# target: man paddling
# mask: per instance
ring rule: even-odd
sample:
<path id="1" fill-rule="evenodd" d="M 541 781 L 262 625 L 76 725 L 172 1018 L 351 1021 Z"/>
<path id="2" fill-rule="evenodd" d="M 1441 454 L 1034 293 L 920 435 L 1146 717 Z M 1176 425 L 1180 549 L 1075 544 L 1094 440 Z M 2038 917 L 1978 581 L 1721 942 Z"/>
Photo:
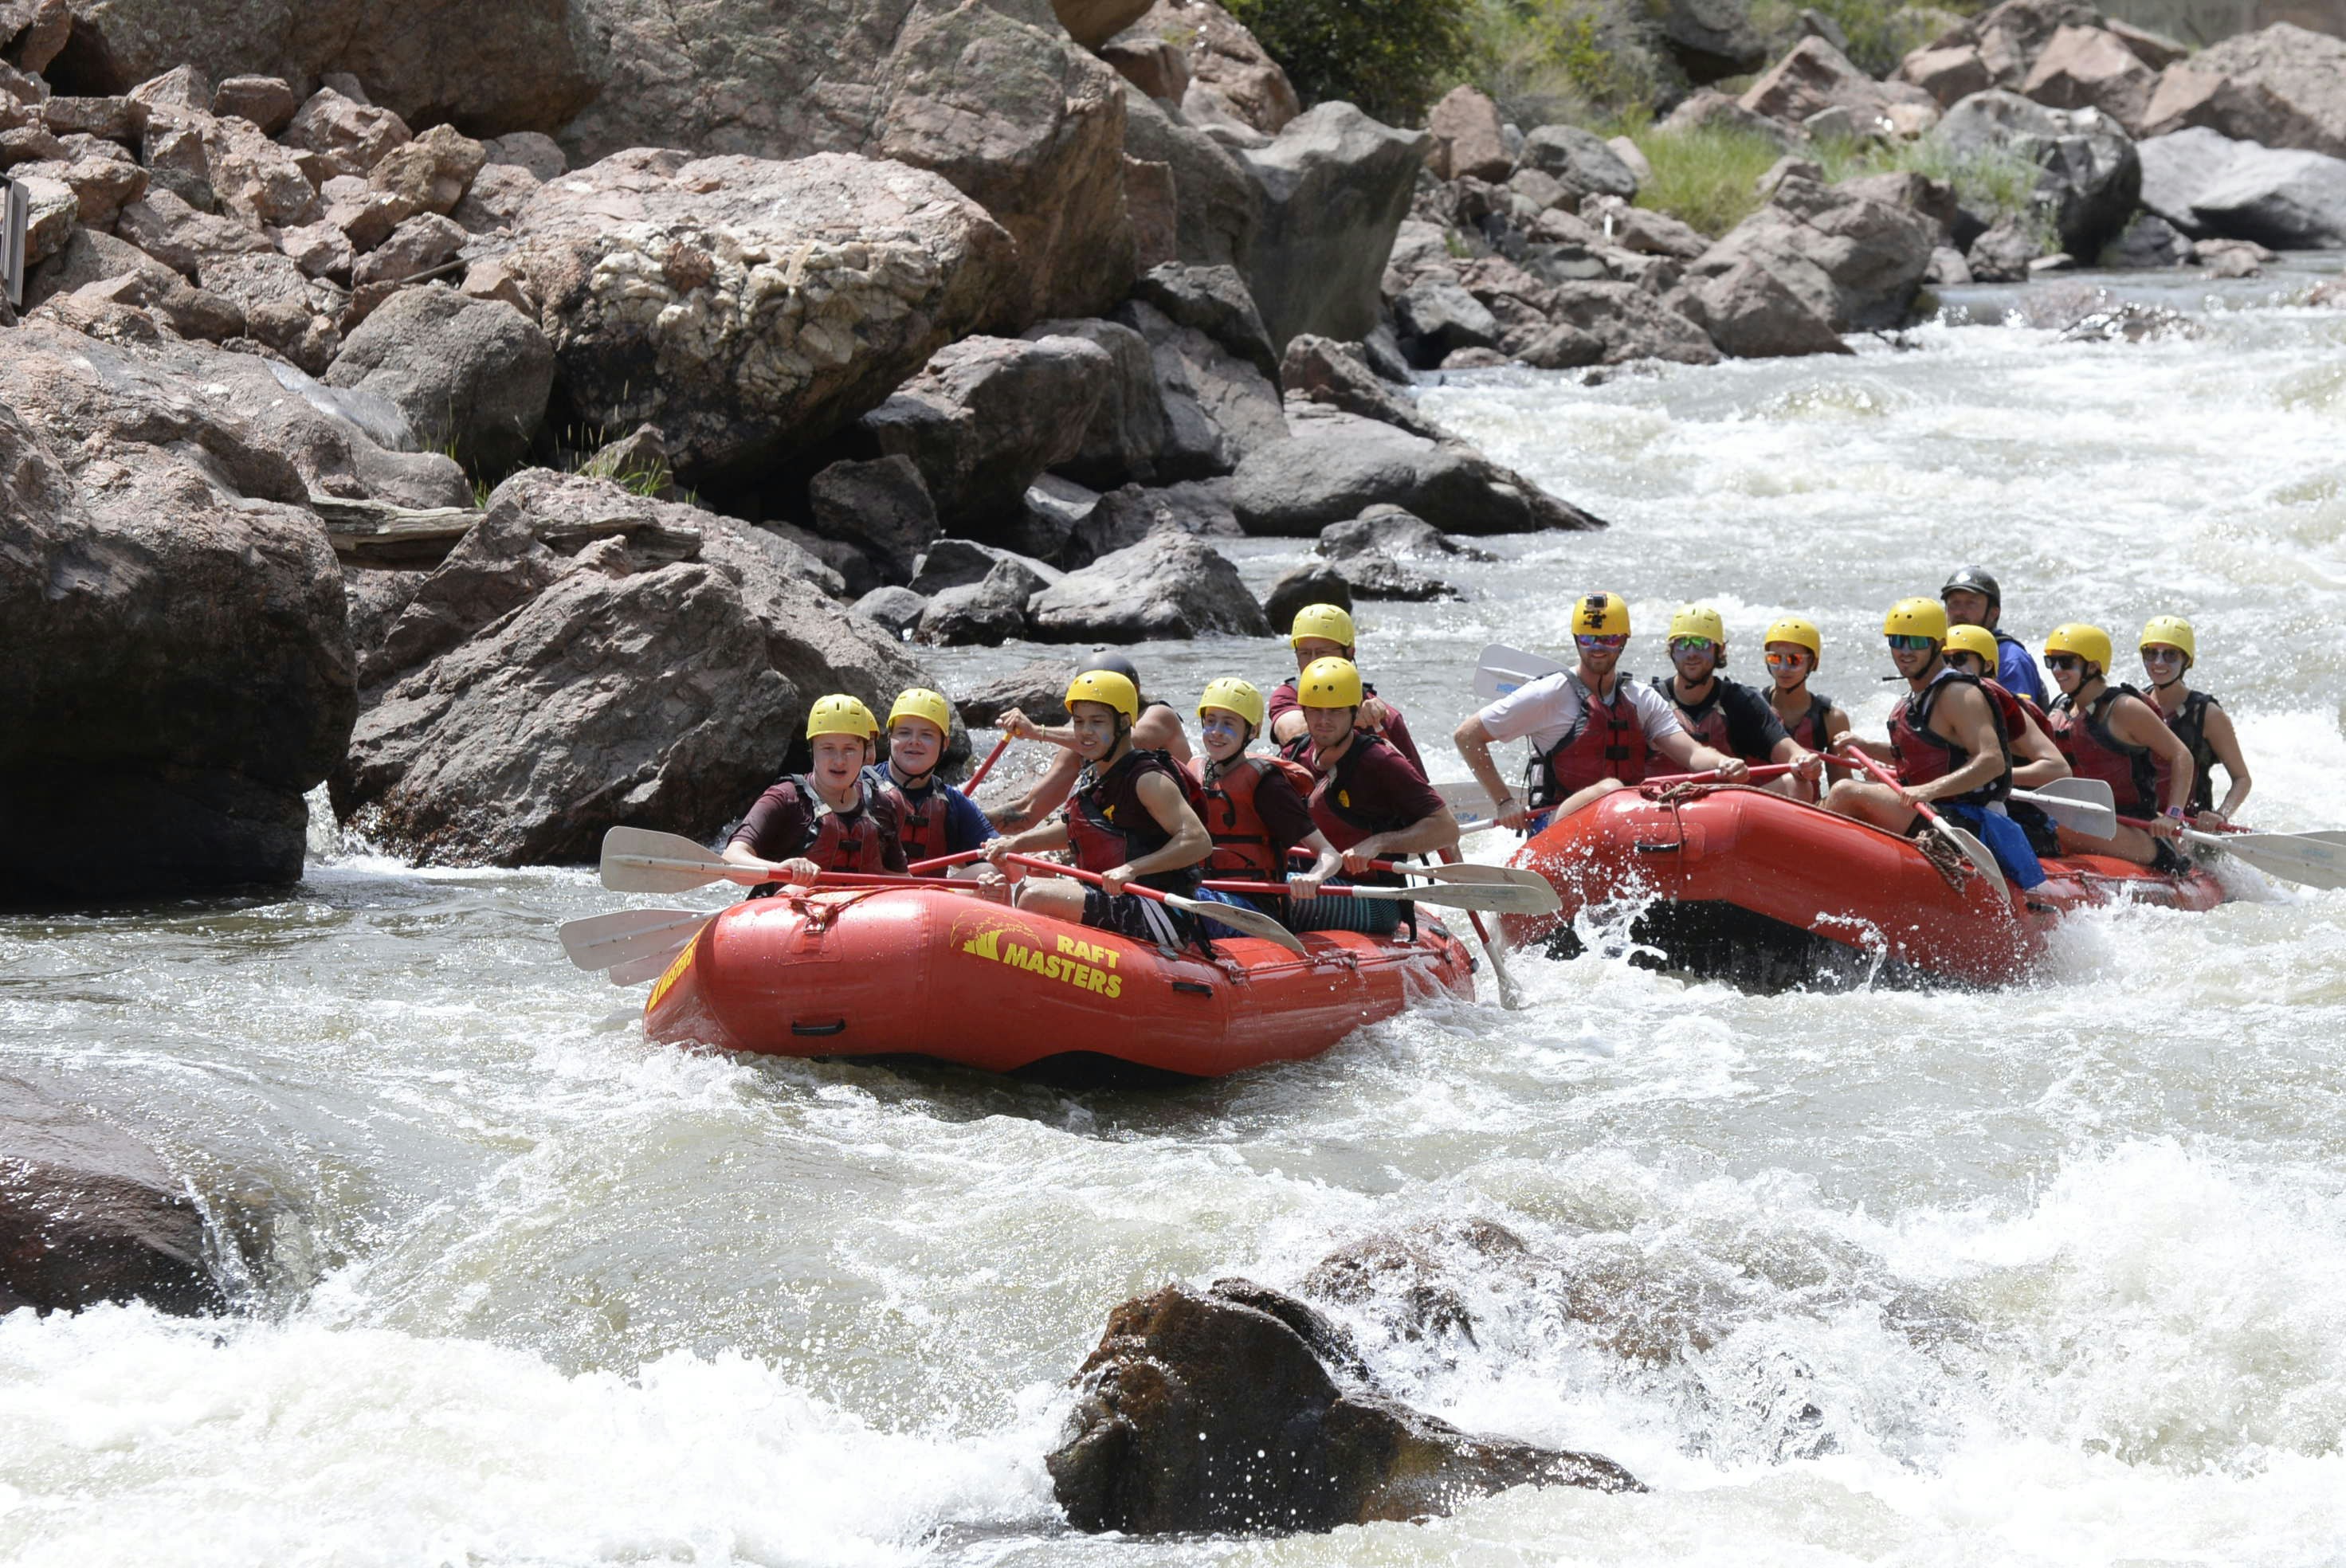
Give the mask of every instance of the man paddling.
<path id="1" fill-rule="evenodd" d="M 1893 665 L 1909 685 L 1909 693 L 1892 715 L 1888 745 L 1845 734 L 1836 745 L 1841 752 L 1858 751 L 1894 764 L 1898 786 L 1847 778 L 1835 782 L 1822 801 L 1825 809 L 1911 838 L 1922 830 L 1928 820 L 1917 808 L 1926 804 L 1972 830 L 1992 852 L 2001 871 L 2024 890 L 2040 884 L 2046 877 L 2023 830 L 1994 808 L 2011 789 L 2012 759 L 1998 708 L 1975 677 L 1952 667 L 1943 655 L 1950 625 L 1945 608 L 1936 601 L 1916 597 L 1898 601 L 1886 615 L 1882 627 Z"/>
<path id="2" fill-rule="evenodd" d="M 1135 882 L 1172 893 L 1194 895 L 1198 866 L 1212 851 L 1212 840 L 1196 810 L 1196 783 L 1165 750 L 1137 747 L 1134 734 L 1142 706 L 1136 683 L 1119 671 L 1102 668 L 1080 673 L 1066 690 L 1072 739 L 1082 770 L 1060 820 L 987 842 L 986 858 L 999 867 L 1005 856 L 1072 847 L 1077 868 L 1100 874 L 1099 885 L 1087 885 L 1067 878 L 1029 876 L 1018 885 L 1015 902 L 1021 908 L 1177 950 L 1200 942 L 1199 924 L 1192 915 L 1164 903 L 1126 894 L 1127 885 Z"/>
<path id="3" fill-rule="evenodd" d="M 1793 740 L 1765 698 L 1752 689 L 1723 675 L 1728 647 L 1723 619 L 1715 607 L 1689 605 L 1674 613 L 1666 637 L 1674 673 L 1656 679 L 1653 686 L 1672 704 L 1681 728 L 1698 744 L 1751 763 L 1790 764 L 1795 770 L 1769 786 L 1779 793 L 1796 794 L 1803 785 L 1813 784 L 1821 773 L 1821 764 L 1809 749 Z"/>
<path id="4" fill-rule="evenodd" d="M 1318 659 L 1300 673 L 1296 693 L 1311 745 L 1315 780 L 1308 806 L 1327 847 L 1309 871 L 1290 878 L 1291 908 L 1302 929 L 1345 929 L 1382 935 L 1399 927 L 1403 903 L 1318 897 L 1322 883 L 1342 871 L 1357 882 L 1392 885 L 1404 880 L 1374 865 L 1377 860 L 1435 853 L 1454 849 L 1461 833 L 1453 813 L 1416 768 L 1388 740 L 1358 726 L 1366 692 L 1356 666 L 1343 658 Z"/>
<path id="5" fill-rule="evenodd" d="M 2114 648 L 2106 630 L 2080 622 L 2057 626 L 2045 644 L 2045 661 L 2061 690 L 2049 713 L 2052 738 L 2077 776 L 2110 783 L 2119 813 L 2150 820 L 2148 831 L 2121 823 L 2113 840 L 2092 840 L 2060 828 L 2062 846 L 2070 852 L 2107 854 L 2168 871 L 2180 871 L 2187 864 L 2174 846 L 2183 829 L 2197 774 L 2190 752 L 2156 709 L 2130 687 L 2112 687 L 2106 680 Z"/>
<path id="6" fill-rule="evenodd" d="M 1063 748 L 1020 798 L 987 811 L 990 822 L 1005 833 L 1040 824 L 1066 801 L 1085 765 L 1071 727 L 1043 727 L 1015 708 L 1003 714 L 999 728 L 1011 738 L 1045 740 Z M 1164 750 L 1176 763 L 1189 763 L 1192 755 L 1179 716 L 1168 704 L 1143 696 L 1133 728 L 1133 744 L 1137 750 Z M 1076 673 L 1097 669 L 1122 675 L 1138 692 L 1142 686 L 1136 666 L 1121 656 L 1103 652 L 1093 654 Z"/>
<path id="7" fill-rule="evenodd" d="M 1357 664 L 1357 632 L 1352 614 L 1341 606 L 1316 603 L 1300 609 L 1291 624 L 1290 642 L 1299 674 L 1283 681 L 1270 696 L 1268 706 L 1271 737 L 1286 757 L 1300 761 L 1307 759 L 1311 748 L 1308 727 L 1297 693 L 1300 672 L 1322 658 L 1338 658 Z M 1364 684 L 1358 727 L 1388 741 L 1424 778 L 1425 769 L 1400 708 L 1388 699 L 1378 697 L 1373 684 Z"/>
<path id="8" fill-rule="evenodd" d="M 1951 626 L 1966 625 L 1983 626 L 1995 638 L 2000 652 L 1991 673 L 2008 690 L 2045 708 L 2048 701 L 2046 687 L 2025 643 L 1999 628 L 2002 607 L 2000 585 L 1994 576 L 1977 565 L 1966 565 L 1954 571 L 1942 588 L 1940 597 Z"/>
<path id="9" fill-rule="evenodd" d="M 1681 771 L 1717 771 L 1724 782 L 1743 782 L 1749 769 L 1741 759 L 1700 744 L 1686 733 L 1667 698 L 1650 686 L 1623 677 L 1617 667 L 1631 634 L 1627 606 L 1620 596 L 1596 592 L 1576 601 L 1571 620 L 1577 657 L 1573 668 L 1528 682 L 1464 720 L 1454 734 L 1454 745 L 1493 801 L 1493 819 L 1502 826 L 1536 832 L 1554 815 L 1569 815 L 1614 790 L 1643 781 L 1657 755 Z M 1525 799 L 1518 799 L 1503 783 L 1490 750 L 1494 742 L 1530 738 Z"/>
<path id="10" fill-rule="evenodd" d="M 835 694 L 821 697 L 810 710 L 805 731 L 812 757 L 809 772 L 786 776 L 764 791 L 729 839 L 722 858 L 739 865 L 772 868 L 780 881 L 806 886 L 824 871 L 855 872 L 903 871 L 907 864 L 893 808 L 866 773 L 879 728 L 869 708 L 852 695 Z M 751 896 L 771 893 L 779 883 L 761 885 Z"/>
<path id="11" fill-rule="evenodd" d="M 888 750 L 885 760 L 870 769 L 872 779 L 897 815 L 899 841 L 908 860 L 914 863 L 974 850 L 996 834 L 982 810 L 961 789 L 935 779 L 934 771 L 943 757 L 950 731 L 953 709 L 945 697 L 935 690 L 908 687 L 897 697 L 887 718 Z"/>

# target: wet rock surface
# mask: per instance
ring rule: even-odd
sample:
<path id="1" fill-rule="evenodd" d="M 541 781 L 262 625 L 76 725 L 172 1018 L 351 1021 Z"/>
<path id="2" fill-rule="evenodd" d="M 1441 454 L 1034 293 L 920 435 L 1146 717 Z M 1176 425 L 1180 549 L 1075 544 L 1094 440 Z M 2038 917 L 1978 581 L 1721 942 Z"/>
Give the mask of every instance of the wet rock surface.
<path id="1" fill-rule="evenodd" d="M 1076 1375 L 1080 1393 L 1065 1441 L 1046 1460 L 1058 1502 L 1078 1530 L 1139 1532 L 1325 1531 L 1353 1523 L 1440 1516 L 1475 1498 L 1519 1485 L 1579 1485 L 1607 1491 L 1643 1490 L 1625 1470 L 1600 1456 L 1551 1450 L 1505 1438 L 1476 1437 L 1382 1396 L 1367 1381 L 1367 1367 L 1341 1330 L 1304 1302 L 1244 1280 L 1225 1279 L 1202 1294 L 1176 1285 L 1115 1308 L 1100 1344 Z"/>

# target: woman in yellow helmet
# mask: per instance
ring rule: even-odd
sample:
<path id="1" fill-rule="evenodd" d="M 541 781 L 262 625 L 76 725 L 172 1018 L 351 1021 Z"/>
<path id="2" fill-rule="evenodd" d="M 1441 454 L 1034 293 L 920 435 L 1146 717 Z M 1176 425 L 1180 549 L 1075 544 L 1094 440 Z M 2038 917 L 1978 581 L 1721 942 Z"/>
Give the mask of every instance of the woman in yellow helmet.
<path id="1" fill-rule="evenodd" d="M 808 883 L 822 871 L 874 872 L 906 869 L 894 809 L 866 775 L 879 728 L 869 708 L 853 696 L 835 694 L 821 697 L 810 710 L 806 729 L 812 761 L 807 773 L 786 776 L 762 794 L 729 839 L 722 857 L 732 863 L 773 870 L 778 882 Z"/>
<path id="2" fill-rule="evenodd" d="M 2157 708 L 2193 758 L 2194 776 L 2188 809 L 2199 827 L 2218 827 L 2228 824 L 2252 790 L 2252 780 L 2231 719 L 2212 696 L 2189 687 L 2186 677 L 2196 664 L 2196 636 L 2189 622 L 2178 615 L 2152 617 L 2143 627 L 2137 645 Z M 2230 781 L 2220 806 L 2214 803 L 2211 769 L 2220 764 Z"/>
<path id="3" fill-rule="evenodd" d="M 1260 690 L 1243 679 L 1226 677 L 1209 683 L 1198 704 L 1202 757 L 1196 769 L 1202 794 L 1200 813 L 1215 846 L 1203 869 L 1213 876 L 1265 883 L 1284 883 L 1290 873 L 1290 852 L 1300 847 L 1316 857 L 1329 850 L 1313 820 L 1306 798 L 1315 779 L 1308 767 L 1280 756 L 1247 756 L 1247 747 L 1262 729 L 1267 706 Z M 1285 898 L 1247 896 L 1208 890 L 1198 895 L 1208 901 L 1238 903 L 1280 918 L 1295 930 L 1328 929 L 1301 923 Z M 1209 935 L 1235 934 L 1209 921 Z"/>
<path id="4" fill-rule="evenodd" d="M 914 687 L 900 693 L 887 718 L 887 758 L 871 769 L 872 780 L 887 798 L 898 819 L 898 837 L 907 860 L 915 863 L 978 848 L 996 834 L 982 810 L 961 790 L 933 778 L 950 734 L 953 713 L 946 697 L 934 690 Z"/>
<path id="5" fill-rule="evenodd" d="M 1351 612 L 1336 605 L 1319 604 L 1303 606 L 1292 620 L 1290 642 L 1300 675 L 1282 683 L 1270 697 L 1268 709 L 1271 736 L 1289 758 L 1303 761 L 1310 752 L 1308 728 L 1297 696 L 1300 672 L 1317 660 L 1333 657 L 1356 663 L 1356 628 Z M 1364 684 L 1358 728 L 1383 738 L 1423 777 L 1426 770 L 1401 710 L 1388 699 L 1378 697 L 1373 684 Z"/>
<path id="6" fill-rule="evenodd" d="M 2113 656 L 2112 639 L 2104 628 L 2076 622 L 2057 626 L 2046 640 L 2045 662 L 2061 693 L 2048 715 L 2053 739 L 2076 776 L 2109 783 L 2120 814 L 2151 821 L 2149 831 L 2121 824 L 2114 840 L 2095 840 L 2061 828 L 2060 838 L 2067 852 L 2106 854 L 2173 871 L 2185 864 L 2174 847 L 2186 816 L 2194 774 L 2190 754 L 2152 706 L 2129 688 L 2110 686 L 2106 677 Z"/>
<path id="7" fill-rule="evenodd" d="M 1072 848 L 1077 867 L 1100 874 L 1101 885 L 1080 884 L 1072 879 L 1029 877 L 1018 885 L 1017 906 L 1174 949 L 1196 943 L 1201 935 L 1195 917 L 1156 901 L 1125 895 L 1132 882 L 1193 897 L 1199 866 L 1212 850 L 1211 840 L 1196 809 L 1198 799 L 1195 781 L 1164 750 L 1136 748 L 1133 725 L 1141 710 L 1137 685 L 1121 672 L 1098 668 L 1079 674 L 1066 693 L 1076 751 L 1084 760 L 1083 771 L 1060 819 L 987 843 L 987 858 L 998 866 L 1005 855 Z"/>
<path id="8" fill-rule="evenodd" d="M 1822 753 L 1851 728 L 1851 717 L 1828 696 L 1811 690 L 1809 682 L 1821 663 L 1821 634 L 1815 624 L 1803 616 L 1789 616 L 1775 620 L 1763 635 L 1763 656 L 1771 684 L 1765 695 L 1770 709 L 1793 742 L 1806 752 Z M 1789 777 L 1794 798 L 1814 801 L 1821 794 L 1815 783 Z"/>
<path id="9" fill-rule="evenodd" d="M 1307 726 L 1316 779 L 1310 799 L 1311 817 L 1328 847 L 1309 871 L 1289 880 L 1293 901 L 1317 901 L 1321 884 L 1341 870 L 1361 882 L 1396 883 L 1402 879 L 1373 867 L 1376 860 L 1438 852 L 1455 847 L 1461 833 L 1453 813 L 1419 771 L 1388 740 L 1358 728 L 1357 717 L 1366 693 L 1358 670 L 1349 660 L 1331 657 L 1313 662 L 1298 677 L 1298 700 Z M 1399 926 L 1401 904 L 1354 900 L 1348 910 L 1312 911 L 1322 930 L 1335 926 L 1380 935 Z"/>

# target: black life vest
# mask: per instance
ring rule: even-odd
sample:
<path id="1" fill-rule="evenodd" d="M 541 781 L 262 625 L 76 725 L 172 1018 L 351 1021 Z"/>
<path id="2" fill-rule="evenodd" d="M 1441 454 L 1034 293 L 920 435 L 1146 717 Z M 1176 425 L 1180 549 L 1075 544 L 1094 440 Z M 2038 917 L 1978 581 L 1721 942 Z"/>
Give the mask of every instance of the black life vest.
<path id="1" fill-rule="evenodd" d="M 1527 765 L 1526 805 L 1537 811 L 1553 806 L 1598 780 L 1610 778 L 1629 784 L 1640 783 L 1647 773 L 1650 747 L 1630 691 L 1633 676 L 1618 675 L 1612 698 L 1600 700 L 1573 674 L 1566 677 L 1580 703 L 1580 712 L 1574 728 L 1545 753 L 1535 753 Z"/>
<path id="2" fill-rule="evenodd" d="M 1797 745 L 1809 751 L 1821 752 L 1827 750 L 1831 743 L 1826 725 L 1835 704 L 1828 696 L 1810 691 L 1810 708 L 1797 719 L 1786 720 L 1778 715 L 1787 732 Z"/>
<path id="3" fill-rule="evenodd" d="M 1063 812 L 1077 867 L 1098 873 L 1159 851 L 1173 837 L 1161 827 L 1137 794 L 1138 780 L 1152 773 L 1160 773 L 1173 780 L 1194 812 L 1202 800 L 1196 779 L 1164 751 L 1134 748 L 1102 773 L 1095 765 L 1086 765 Z M 1193 891 L 1199 876 L 1195 866 L 1142 876 L 1138 881 L 1162 891 L 1186 894 Z"/>
<path id="4" fill-rule="evenodd" d="M 1920 691 L 1911 691 L 1891 716 L 1890 733 L 1901 782 L 1910 785 L 1925 784 L 1961 769 L 1972 759 L 1971 750 L 1933 732 L 1928 726 L 1939 699 L 1950 683 L 1967 684 L 1986 695 L 2002 756 L 2003 767 L 1999 776 L 1988 784 L 1939 804 L 1984 805 L 2004 799 L 2011 788 L 2012 748 L 2003 713 L 1979 677 L 1944 666 Z"/>
<path id="5" fill-rule="evenodd" d="M 2181 707 L 2172 715 L 2166 716 L 2166 722 L 2190 752 L 2195 769 L 2188 809 L 2196 814 L 2214 809 L 2211 770 L 2220 760 L 2208 739 L 2206 729 L 2208 708 L 2221 706 L 2210 694 L 2196 690 L 2188 692 Z"/>

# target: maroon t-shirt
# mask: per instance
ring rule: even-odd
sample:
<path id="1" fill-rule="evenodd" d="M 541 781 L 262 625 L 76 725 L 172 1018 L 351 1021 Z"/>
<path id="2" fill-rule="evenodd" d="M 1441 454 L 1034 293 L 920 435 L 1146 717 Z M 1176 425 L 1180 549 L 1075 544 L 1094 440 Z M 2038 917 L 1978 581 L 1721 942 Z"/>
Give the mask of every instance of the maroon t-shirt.
<path id="1" fill-rule="evenodd" d="M 1375 736 L 1358 732 L 1332 769 L 1322 771 L 1309 799 L 1313 822 L 1335 849 L 1346 849 L 1374 834 L 1402 830 L 1443 809 L 1444 801 L 1391 743 Z"/>
<path id="2" fill-rule="evenodd" d="M 815 838 L 815 820 L 811 802 L 801 795 L 792 777 L 786 777 L 764 791 L 729 840 L 729 844 L 743 845 L 763 860 L 784 860 L 806 852 Z M 882 862 L 888 871 L 903 871 L 908 864 L 897 835 L 897 818 L 890 802 L 872 789 L 866 778 L 858 779 L 864 801 L 856 810 L 840 814 L 842 826 L 853 826 L 868 810 L 882 832 Z"/>
<path id="3" fill-rule="evenodd" d="M 1390 713 L 1380 734 L 1392 744 L 1423 779 L 1427 775 L 1401 710 L 1389 699 L 1382 699 Z M 1300 712 L 1296 680 L 1291 677 L 1275 689 L 1269 699 L 1267 724 L 1274 724 L 1288 712 Z M 1300 736 L 1286 747 L 1286 753 L 1308 763 L 1311 759 L 1308 740 Z M 1364 695 L 1376 695 L 1373 685 L 1363 687 Z"/>

